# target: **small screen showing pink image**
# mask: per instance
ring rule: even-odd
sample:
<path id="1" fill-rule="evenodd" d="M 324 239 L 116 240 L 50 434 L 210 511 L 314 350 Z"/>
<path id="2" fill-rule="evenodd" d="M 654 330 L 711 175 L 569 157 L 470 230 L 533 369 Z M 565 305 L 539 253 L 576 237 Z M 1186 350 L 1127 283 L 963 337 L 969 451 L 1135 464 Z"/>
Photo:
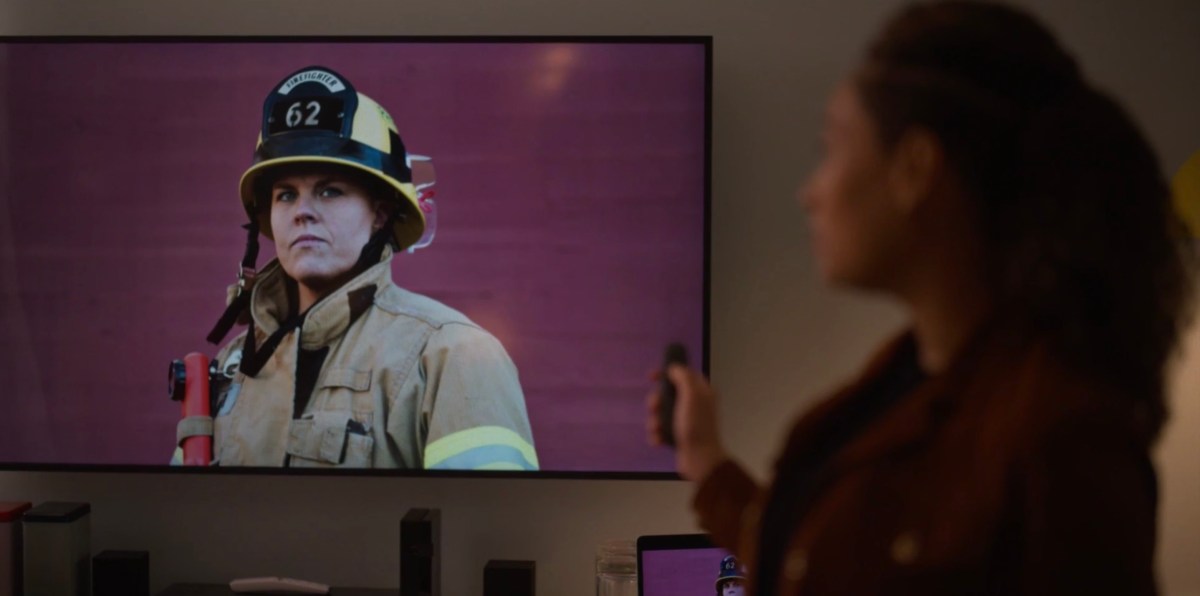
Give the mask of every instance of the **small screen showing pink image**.
<path id="1" fill-rule="evenodd" d="M 747 576 L 740 562 L 726 550 L 719 548 L 682 548 L 680 549 L 644 550 L 641 556 L 641 596 L 745 596 Z"/>

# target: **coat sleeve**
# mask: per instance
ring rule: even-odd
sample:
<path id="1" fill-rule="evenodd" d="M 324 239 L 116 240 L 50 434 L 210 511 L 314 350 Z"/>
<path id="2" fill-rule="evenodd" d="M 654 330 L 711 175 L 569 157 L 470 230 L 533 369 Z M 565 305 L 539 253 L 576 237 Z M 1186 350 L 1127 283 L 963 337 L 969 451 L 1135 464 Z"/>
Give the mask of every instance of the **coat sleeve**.
<path id="1" fill-rule="evenodd" d="M 1157 481 L 1147 447 L 1132 436 L 1127 424 L 1108 416 L 1108 422 L 1091 415 L 1068 420 L 1049 431 L 1031 452 L 1021 484 L 1022 522 L 1021 575 L 1015 592 L 1023 594 L 1112 594 L 1143 595 L 1156 593 L 1153 565 L 1156 530 Z"/>
<path id="2" fill-rule="evenodd" d="M 709 533 L 714 543 L 728 550 L 740 558 L 745 565 L 751 557 L 765 491 L 736 463 L 731 460 L 726 460 L 713 469 L 699 485 L 693 499 L 693 505 L 700 527 Z"/>
<path id="3" fill-rule="evenodd" d="M 539 464 L 516 367 L 499 341 L 480 327 L 464 323 L 452 323 L 443 326 L 431 336 L 418 365 L 423 384 L 421 412 L 424 440 L 422 451 L 422 467 L 429 469 L 507 470 L 538 470 Z"/>

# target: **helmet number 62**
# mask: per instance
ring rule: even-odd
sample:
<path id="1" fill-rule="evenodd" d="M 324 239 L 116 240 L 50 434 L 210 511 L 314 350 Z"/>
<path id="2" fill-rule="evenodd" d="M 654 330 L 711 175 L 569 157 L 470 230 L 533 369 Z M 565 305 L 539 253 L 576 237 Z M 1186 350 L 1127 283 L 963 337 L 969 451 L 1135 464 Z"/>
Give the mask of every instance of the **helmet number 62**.
<path id="1" fill-rule="evenodd" d="M 302 119 L 305 126 L 315 126 L 319 124 L 317 118 L 320 111 L 320 104 L 315 101 L 310 101 L 307 105 L 303 107 L 309 110 L 306 119 L 302 107 L 302 102 L 297 102 L 291 105 L 286 113 L 286 123 L 289 129 L 301 124 Z"/>

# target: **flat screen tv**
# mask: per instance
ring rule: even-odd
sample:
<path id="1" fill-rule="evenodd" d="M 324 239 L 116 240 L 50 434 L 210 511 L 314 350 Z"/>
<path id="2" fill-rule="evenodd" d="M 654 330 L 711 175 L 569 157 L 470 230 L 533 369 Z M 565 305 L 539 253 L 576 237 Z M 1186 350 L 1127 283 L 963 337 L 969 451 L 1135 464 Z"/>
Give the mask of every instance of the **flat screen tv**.
<path id="1" fill-rule="evenodd" d="M 0 469 L 238 473 L 673 478 L 672 452 L 646 444 L 647 373 L 661 363 L 667 342 L 683 343 L 693 364 L 707 371 L 711 88 L 711 37 L 200 38 L 0 38 Z"/>

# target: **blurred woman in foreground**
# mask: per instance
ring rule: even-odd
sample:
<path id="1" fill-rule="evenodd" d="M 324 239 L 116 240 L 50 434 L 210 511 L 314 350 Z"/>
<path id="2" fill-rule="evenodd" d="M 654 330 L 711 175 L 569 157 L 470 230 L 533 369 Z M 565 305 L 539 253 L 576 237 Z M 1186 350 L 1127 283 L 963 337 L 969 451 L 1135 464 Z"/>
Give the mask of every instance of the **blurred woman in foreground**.
<path id="1" fill-rule="evenodd" d="M 794 426 L 781 452 L 770 488 L 762 488 L 728 457 L 717 432 L 713 390 L 699 373 L 676 366 L 667 371 L 679 394 L 674 422 L 679 473 L 698 485 L 694 503 L 702 528 L 749 563 L 753 594 L 1066 594 L 1154 594 L 1157 485 L 1149 451 L 1166 418 L 1164 369 L 1189 318 L 1193 255 L 1154 153 L 1122 107 L 1083 78 L 1078 66 L 1046 28 L 1021 10 L 985 2 L 937 2 L 908 6 L 884 26 L 855 72 L 831 95 L 823 134 L 824 156 L 800 194 L 813 228 L 819 270 L 830 284 L 885 294 L 903 303 L 909 315 L 909 330 L 885 344 L 855 379 L 807 412 Z M 651 440 L 658 440 L 659 424 L 649 420 Z"/>

